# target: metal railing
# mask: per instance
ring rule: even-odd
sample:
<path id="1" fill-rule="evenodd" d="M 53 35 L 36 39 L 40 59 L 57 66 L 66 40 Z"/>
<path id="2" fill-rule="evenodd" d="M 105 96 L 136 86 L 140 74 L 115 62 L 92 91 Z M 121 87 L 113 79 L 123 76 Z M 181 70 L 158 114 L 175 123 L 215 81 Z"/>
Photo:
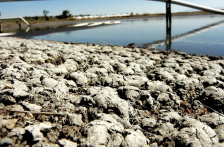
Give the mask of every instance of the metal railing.
<path id="1" fill-rule="evenodd" d="M 30 28 L 31 25 L 22 17 L 20 16 L 18 17 L 10 17 L 4 18 L 0 18 L 0 33 L 2 33 L 2 25 L 1 20 L 8 19 L 20 19 L 28 25 L 28 29 L 27 27 L 26 32 L 28 32 Z M 21 25 L 19 22 L 19 29 L 21 29 Z M 1 36 L 4 35 L 3 33 Z M 7 34 L 6 33 L 6 35 L 7 35 Z"/>
<path id="2" fill-rule="evenodd" d="M 192 3 L 186 2 L 179 0 L 170 0 L 171 3 L 174 4 L 175 4 L 188 7 L 201 10 L 214 13 L 219 14 L 224 14 L 224 11 L 222 10 L 213 8 L 200 5 Z M 169 2 L 169 0 L 148 0 L 151 1 L 153 1 L 166 2 L 164 3 Z"/>
<path id="3" fill-rule="evenodd" d="M 5 18 L 1 18 L 1 20 L 8 19 L 18 19 L 18 18 L 25 22 L 29 27 L 30 25 L 23 17 L 19 16 L 20 17 L 11 17 Z"/>

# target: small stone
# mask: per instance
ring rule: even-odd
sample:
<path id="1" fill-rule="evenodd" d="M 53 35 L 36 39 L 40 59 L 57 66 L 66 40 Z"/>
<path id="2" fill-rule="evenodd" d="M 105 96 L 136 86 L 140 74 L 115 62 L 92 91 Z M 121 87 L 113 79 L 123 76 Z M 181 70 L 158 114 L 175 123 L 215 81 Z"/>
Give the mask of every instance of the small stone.
<path id="1" fill-rule="evenodd" d="M 6 128 L 11 130 L 12 129 L 15 127 L 16 123 L 18 120 L 16 119 L 12 119 L 8 120 L 6 124 Z"/>
<path id="2" fill-rule="evenodd" d="M 29 132 L 31 135 L 32 133 L 33 139 L 33 141 L 39 141 L 44 140 L 44 137 L 42 133 L 43 132 L 48 129 L 52 128 L 52 127 L 51 123 L 43 122 L 45 123 L 36 124 L 25 127 L 25 130 Z"/>
<path id="3" fill-rule="evenodd" d="M 87 84 L 88 80 L 84 73 L 80 72 L 74 72 L 70 74 L 70 78 L 74 80 L 75 81 L 77 85 L 83 86 Z"/>
<path id="4" fill-rule="evenodd" d="M 7 95 L 3 95 L 1 99 L 2 102 L 6 105 L 16 104 L 16 100 L 11 96 Z"/>
<path id="5" fill-rule="evenodd" d="M 77 143 L 75 142 L 69 141 L 71 140 L 62 139 L 58 141 L 59 144 L 64 147 L 77 147 Z"/>
<path id="6" fill-rule="evenodd" d="M 42 107 L 35 104 L 31 104 L 27 102 L 22 102 L 21 104 L 27 109 L 30 111 L 32 111 L 41 112 L 39 111 L 43 108 Z"/>
<path id="7" fill-rule="evenodd" d="M 29 90 L 27 86 L 22 82 L 17 80 L 14 80 L 14 89 L 13 96 L 16 97 L 25 97 L 29 95 L 27 92 Z"/>
<path id="8" fill-rule="evenodd" d="M 13 145 L 14 144 L 12 139 L 8 138 L 9 137 L 5 137 L 1 139 L 0 142 L 0 146 L 2 146 Z"/>
<path id="9" fill-rule="evenodd" d="M 23 42 L 22 44 L 21 42 L 20 47 L 22 47 L 26 46 Z"/>
<path id="10" fill-rule="evenodd" d="M 83 122 L 82 119 L 82 115 L 80 114 L 68 114 L 68 115 L 70 122 L 72 125 L 81 126 Z"/>
<path id="11" fill-rule="evenodd" d="M 9 137 L 22 135 L 25 134 L 25 129 L 21 127 L 16 127 L 15 129 L 14 127 L 8 135 Z"/>
<path id="12" fill-rule="evenodd" d="M 42 81 L 42 85 L 46 87 L 53 88 L 55 88 L 58 83 L 58 81 L 57 81 L 52 78 L 44 78 Z"/>
<path id="13" fill-rule="evenodd" d="M 123 143 L 122 146 L 136 147 L 140 147 L 143 146 L 141 147 L 145 146 L 144 147 L 148 146 L 149 142 L 150 142 L 144 135 L 140 130 L 136 130 L 136 131 L 130 129 L 126 129 L 125 132 L 128 135 L 125 138 Z"/>

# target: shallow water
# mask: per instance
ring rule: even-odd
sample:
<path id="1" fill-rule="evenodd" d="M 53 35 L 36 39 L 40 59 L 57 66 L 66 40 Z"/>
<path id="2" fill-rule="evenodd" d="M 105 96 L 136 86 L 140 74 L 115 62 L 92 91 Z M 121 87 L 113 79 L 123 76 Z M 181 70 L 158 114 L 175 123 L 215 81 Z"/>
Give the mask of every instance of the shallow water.
<path id="1" fill-rule="evenodd" d="M 143 46 L 147 45 L 149 47 L 153 46 L 154 48 L 166 50 L 166 46 L 162 43 L 158 44 L 158 41 L 162 41 L 166 39 L 166 25 L 164 17 L 160 17 L 156 18 L 143 18 L 121 19 L 121 24 L 109 25 L 105 25 L 101 27 L 95 27 L 91 29 L 87 29 L 71 31 L 67 31 L 31 37 L 34 39 L 40 39 L 62 41 L 76 42 L 87 43 L 91 43 L 104 44 L 102 41 L 115 45 L 127 45 L 130 43 L 134 43 L 138 46 Z M 220 15 L 199 15 L 197 16 L 176 16 L 172 18 L 172 34 L 173 40 L 171 49 L 184 52 L 191 54 L 216 55 L 220 56 L 224 56 L 224 16 Z M 206 27 L 212 24 L 215 24 L 211 27 Z M 155 42 L 157 44 L 151 44 Z"/>

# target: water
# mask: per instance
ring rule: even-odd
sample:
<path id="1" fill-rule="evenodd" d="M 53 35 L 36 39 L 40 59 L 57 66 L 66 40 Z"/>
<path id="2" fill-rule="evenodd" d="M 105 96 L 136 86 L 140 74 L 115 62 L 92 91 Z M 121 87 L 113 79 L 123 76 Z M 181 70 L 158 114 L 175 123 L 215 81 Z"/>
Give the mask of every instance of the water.
<path id="1" fill-rule="evenodd" d="M 90 43 L 105 44 L 99 40 L 115 45 L 127 45 L 130 43 L 134 43 L 138 46 L 142 46 L 155 47 L 156 49 L 160 49 L 165 50 L 166 48 L 163 41 L 166 39 L 166 23 L 165 18 L 161 17 L 157 18 L 143 18 L 121 19 L 121 24 L 110 25 L 106 25 L 99 27 L 95 27 L 91 29 L 87 29 L 61 32 L 44 35 L 36 36 L 32 36 L 33 39 L 42 39 L 47 40 L 66 41 L 73 42 Z M 190 54 L 216 55 L 220 56 L 224 56 L 224 16 L 220 15 L 199 15 L 197 16 L 180 16 L 172 18 L 172 36 L 173 38 L 171 50 L 172 49 Z M 219 22 L 219 24 L 215 23 Z M 209 25 L 214 24 L 211 26 Z"/>

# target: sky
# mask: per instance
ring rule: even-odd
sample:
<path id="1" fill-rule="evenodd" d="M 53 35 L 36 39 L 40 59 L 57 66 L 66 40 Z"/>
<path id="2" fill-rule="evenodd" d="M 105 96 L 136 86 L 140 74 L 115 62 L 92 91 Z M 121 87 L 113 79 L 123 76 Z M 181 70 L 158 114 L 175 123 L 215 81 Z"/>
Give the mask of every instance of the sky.
<path id="1" fill-rule="evenodd" d="M 43 16 L 43 10 L 49 10 L 49 16 L 53 16 L 61 14 L 63 10 L 69 10 L 72 15 L 87 14 L 95 15 L 112 14 L 129 13 L 133 12 L 134 14 L 139 13 L 137 14 L 148 13 L 165 13 L 165 3 L 152 1 L 142 0 L 46 0 L 42 1 L 36 1 L 4 2 L 0 2 L 0 9 L 3 19 L 4 17 L 31 16 Z M 215 8 L 224 9 L 224 0 L 183 0 L 185 1 L 193 3 L 211 7 Z M 179 6 L 172 4 L 172 12 L 176 12 L 197 11 L 190 8 Z"/>

